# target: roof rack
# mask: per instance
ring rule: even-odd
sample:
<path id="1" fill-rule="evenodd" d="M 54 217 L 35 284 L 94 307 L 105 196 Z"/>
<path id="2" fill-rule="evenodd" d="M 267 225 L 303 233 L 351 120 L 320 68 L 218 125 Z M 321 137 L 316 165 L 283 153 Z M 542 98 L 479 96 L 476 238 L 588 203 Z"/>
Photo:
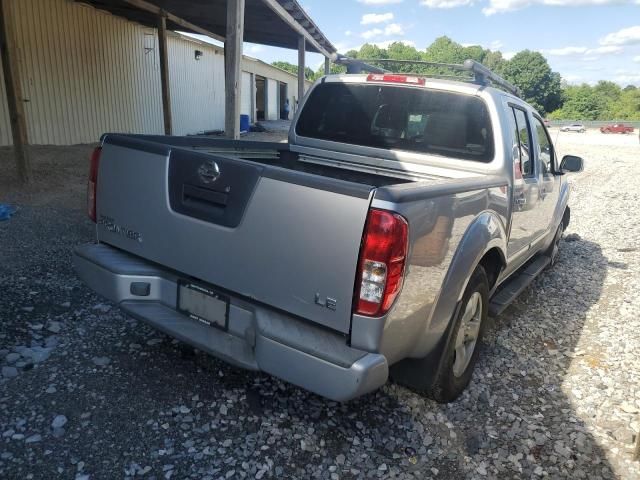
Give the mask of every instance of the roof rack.
<path id="1" fill-rule="evenodd" d="M 336 63 L 347 67 L 347 73 L 360 73 L 364 72 L 375 73 L 390 73 L 390 70 L 372 65 L 367 62 L 372 62 L 385 64 L 420 65 L 450 69 L 456 71 L 468 72 L 473 75 L 473 79 L 466 79 L 480 85 L 487 85 L 491 83 L 502 88 L 512 94 L 519 97 L 521 96 L 520 90 L 514 85 L 492 71 L 481 63 L 471 59 L 467 59 L 461 64 L 456 64 L 424 61 L 383 59 L 356 59 L 348 57 L 339 54 L 335 62 Z M 451 75 L 431 75 L 417 74 L 420 75 L 441 78 L 451 78 Z M 465 80 L 463 77 L 459 80 Z"/>

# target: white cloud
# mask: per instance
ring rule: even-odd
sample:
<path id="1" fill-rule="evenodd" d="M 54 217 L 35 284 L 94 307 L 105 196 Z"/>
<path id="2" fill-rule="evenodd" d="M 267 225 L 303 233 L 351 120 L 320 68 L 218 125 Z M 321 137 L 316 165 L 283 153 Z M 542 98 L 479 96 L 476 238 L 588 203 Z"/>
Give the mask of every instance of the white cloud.
<path id="1" fill-rule="evenodd" d="M 614 81 L 622 85 L 634 84 L 635 85 L 640 85 L 640 74 L 632 74 L 628 75 L 622 74 L 624 75 L 618 75 L 614 77 Z"/>
<path id="2" fill-rule="evenodd" d="M 624 50 L 622 46 L 616 46 L 610 45 L 608 46 L 602 46 L 590 49 L 586 52 L 588 56 L 590 54 L 595 54 L 618 53 Z"/>
<path id="3" fill-rule="evenodd" d="M 429 8 L 433 8 L 446 9 L 459 7 L 471 5 L 475 2 L 472 0 L 422 0 L 420 4 Z"/>
<path id="4" fill-rule="evenodd" d="M 375 29 L 368 30 L 361 33 L 360 36 L 366 40 L 374 37 L 382 35 L 384 31 L 378 28 L 373 28 Z"/>
<path id="5" fill-rule="evenodd" d="M 384 32 L 385 36 L 400 35 L 404 35 L 404 31 L 403 27 L 399 24 L 395 23 L 393 23 L 386 26 Z"/>
<path id="6" fill-rule="evenodd" d="M 373 13 L 365 14 L 363 15 L 360 23 L 363 25 L 385 23 L 391 21 L 394 17 L 393 13 L 385 13 L 379 14 Z"/>
<path id="7" fill-rule="evenodd" d="M 482 11 L 487 16 L 499 13 L 522 9 L 534 5 L 561 6 L 573 7 L 577 6 L 592 5 L 632 4 L 638 4 L 639 0 L 489 0 L 489 6 L 482 9 Z"/>
<path id="8" fill-rule="evenodd" d="M 358 2 L 366 5 L 375 6 L 394 4 L 397 4 L 402 2 L 404 0 L 358 0 Z"/>
<path id="9" fill-rule="evenodd" d="M 478 43 L 462 43 L 460 44 L 464 47 L 470 47 L 479 46 L 485 49 L 488 49 L 494 51 L 498 50 L 503 46 L 502 42 L 498 40 L 494 40 L 488 44 Z"/>
<path id="10" fill-rule="evenodd" d="M 248 53 L 251 54 L 256 54 L 264 51 L 264 46 L 256 44 L 250 44 L 247 49 Z"/>
<path id="11" fill-rule="evenodd" d="M 582 80 L 583 77 L 579 75 L 572 74 L 568 74 L 568 75 L 563 76 L 563 79 L 567 81 L 569 83 L 575 83 L 581 80 Z"/>
<path id="12" fill-rule="evenodd" d="M 513 51 L 512 51 L 502 52 L 502 57 L 506 60 L 510 60 L 518 53 Z"/>
<path id="13" fill-rule="evenodd" d="M 640 44 L 640 25 L 632 26 L 633 27 L 624 28 L 616 32 L 610 33 L 600 40 L 600 44 L 606 46 L 618 46 L 634 44 Z"/>
<path id="14" fill-rule="evenodd" d="M 637 56 L 636 56 L 633 58 L 634 62 L 639 62 L 640 64 L 640 55 L 639 55 Z"/>
<path id="15" fill-rule="evenodd" d="M 573 56 L 584 55 L 583 60 L 588 61 L 596 60 L 603 54 L 614 53 L 618 53 L 622 51 L 624 47 L 616 46 L 603 46 L 592 48 L 581 46 L 568 46 L 566 47 L 552 49 L 540 50 L 541 53 L 552 56 Z"/>
<path id="16" fill-rule="evenodd" d="M 405 34 L 404 30 L 401 25 L 396 23 L 388 24 L 384 29 L 378 28 L 374 28 L 363 32 L 359 35 L 366 40 L 371 39 L 375 37 L 386 36 L 400 36 Z"/>
<path id="17" fill-rule="evenodd" d="M 541 50 L 542 53 L 554 56 L 566 56 L 586 53 L 589 49 L 587 47 L 567 46 L 568 47 L 557 48 L 555 49 Z"/>

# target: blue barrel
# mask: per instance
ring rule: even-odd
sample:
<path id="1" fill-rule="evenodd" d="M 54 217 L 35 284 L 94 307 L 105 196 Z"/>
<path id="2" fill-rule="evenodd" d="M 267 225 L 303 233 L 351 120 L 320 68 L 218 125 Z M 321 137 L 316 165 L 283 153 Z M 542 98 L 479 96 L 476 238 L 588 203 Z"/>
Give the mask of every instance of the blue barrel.
<path id="1" fill-rule="evenodd" d="M 250 115 L 242 114 L 240 116 L 240 131 L 243 132 L 248 132 L 250 127 L 250 123 L 249 116 Z"/>

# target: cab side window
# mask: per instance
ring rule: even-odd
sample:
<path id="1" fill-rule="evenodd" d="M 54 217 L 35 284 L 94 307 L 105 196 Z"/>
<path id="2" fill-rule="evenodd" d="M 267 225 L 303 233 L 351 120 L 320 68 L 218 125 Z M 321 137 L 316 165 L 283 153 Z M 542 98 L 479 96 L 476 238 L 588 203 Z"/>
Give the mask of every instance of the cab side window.
<path id="1" fill-rule="evenodd" d="M 514 161 L 519 158 L 519 166 L 522 177 L 529 177 L 533 175 L 533 164 L 531 160 L 531 145 L 532 145 L 530 129 L 528 119 L 526 113 L 522 110 L 516 107 L 510 107 L 513 118 L 512 124 L 514 144 Z"/>
<path id="2" fill-rule="evenodd" d="M 538 147 L 537 152 L 537 157 L 540 170 L 543 174 L 552 173 L 552 164 L 554 156 L 553 146 L 546 130 L 543 125 L 542 121 L 538 118 L 534 116 L 535 135 L 536 133 Z"/>

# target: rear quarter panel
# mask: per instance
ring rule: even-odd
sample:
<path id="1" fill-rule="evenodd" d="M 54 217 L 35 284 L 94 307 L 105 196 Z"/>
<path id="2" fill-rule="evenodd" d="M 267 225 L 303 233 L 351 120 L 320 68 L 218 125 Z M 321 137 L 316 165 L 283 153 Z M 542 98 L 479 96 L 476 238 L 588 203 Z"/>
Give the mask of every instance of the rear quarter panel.
<path id="1" fill-rule="evenodd" d="M 506 246 L 507 198 L 506 181 L 494 176 L 487 179 L 479 177 L 474 180 L 479 185 L 483 183 L 489 186 L 463 191 L 454 191 L 415 199 L 405 202 L 382 200 L 377 195 L 372 206 L 396 211 L 408 219 L 410 230 L 410 245 L 404 284 L 401 293 L 389 314 L 382 321 L 355 315 L 352 327 L 352 345 L 362 348 L 374 349 L 376 344 L 391 364 L 408 357 L 423 357 L 432 350 L 445 331 L 459 297 L 473 269 L 483 254 L 494 246 L 504 251 Z"/>

